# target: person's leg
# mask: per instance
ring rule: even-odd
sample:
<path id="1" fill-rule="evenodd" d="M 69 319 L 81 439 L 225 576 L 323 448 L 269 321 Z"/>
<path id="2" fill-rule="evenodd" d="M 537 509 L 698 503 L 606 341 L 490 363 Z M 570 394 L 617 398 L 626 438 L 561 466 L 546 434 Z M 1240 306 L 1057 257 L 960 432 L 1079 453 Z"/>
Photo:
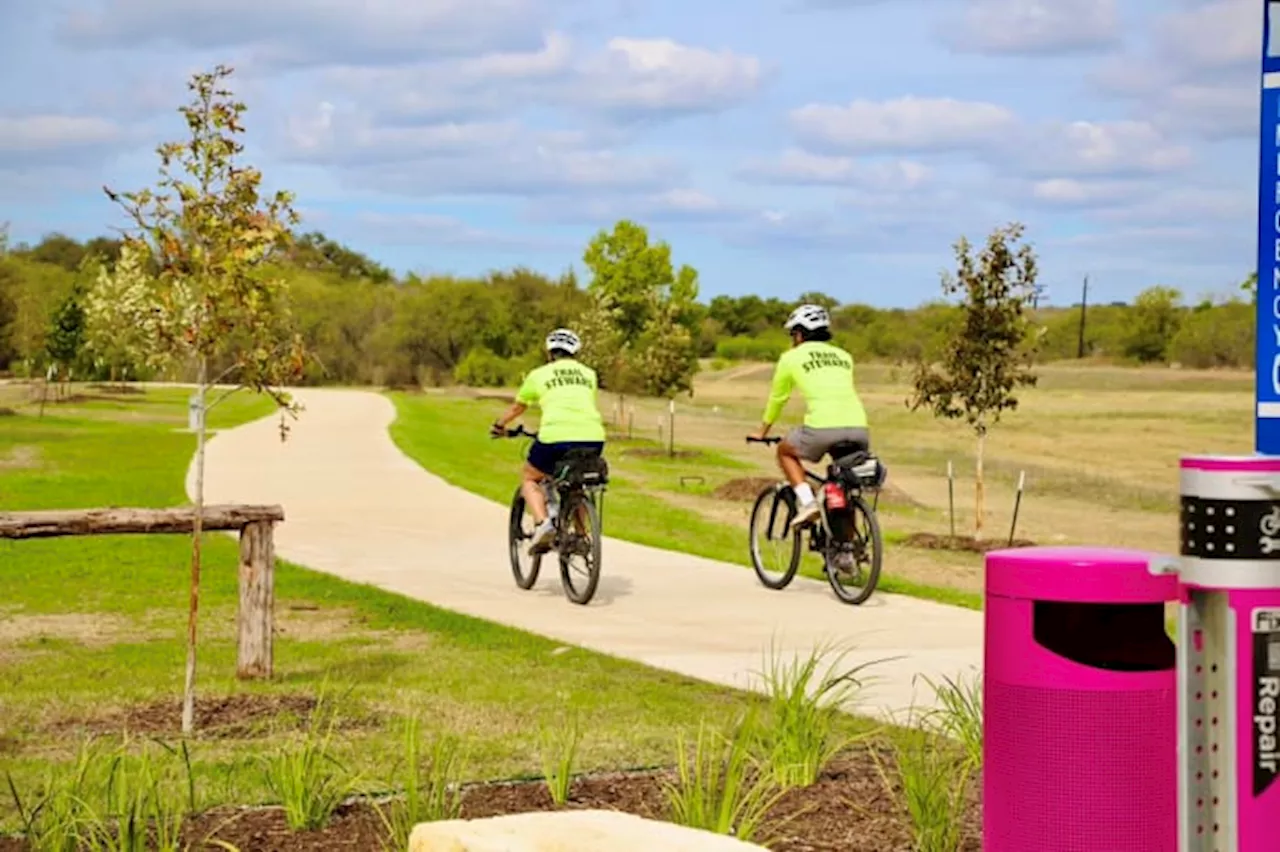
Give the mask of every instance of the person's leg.
<path id="1" fill-rule="evenodd" d="M 819 515 L 819 507 L 811 487 L 807 481 L 802 461 L 814 462 L 822 458 L 819 450 L 815 458 L 815 430 L 803 426 L 792 429 L 777 446 L 777 458 L 779 466 L 797 498 L 797 514 L 793 522 L 797 526 L 809 523 Z"/>
<path id="2" fill-rule="evenodd" d="M 551 475 L 559 458 L 564 454 L 559 444 L 545 444 L 535 441 L 530 449 L 527 461 L 522 469 L 521 491 L 529 511 L 533 516 L 536 524 L 530 548 L 531 552 L 543 548 L 554 535 L 554 523 L 549 516 L 545 495 L 542 489 L 542 482 Z"/>
<path id="3" fill-rule="evenodd" d="M 527 462 L 523 465 L 521 473 L 522 477 L 521 492 L 528 508 L 536 523 L 541 524 L 548 518 L 548 512 L 545 494 L 542 487 L 542 482 L 545 478 L 545 474 Z"/>

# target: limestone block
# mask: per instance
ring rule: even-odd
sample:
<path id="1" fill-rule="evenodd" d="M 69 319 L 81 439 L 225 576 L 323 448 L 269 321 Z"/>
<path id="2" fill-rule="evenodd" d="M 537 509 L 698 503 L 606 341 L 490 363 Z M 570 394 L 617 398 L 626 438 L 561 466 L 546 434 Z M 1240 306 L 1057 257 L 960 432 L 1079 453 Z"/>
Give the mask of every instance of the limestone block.
<path id="1" fill-rule="evenodd" d="M 658 852 L 768 852 L 764 847 L 721 835 L 609 810 L 570 810 L 509 815 L 484 819 L 443 821 L 416 825 L 410 837 L 409 852 Z"/>

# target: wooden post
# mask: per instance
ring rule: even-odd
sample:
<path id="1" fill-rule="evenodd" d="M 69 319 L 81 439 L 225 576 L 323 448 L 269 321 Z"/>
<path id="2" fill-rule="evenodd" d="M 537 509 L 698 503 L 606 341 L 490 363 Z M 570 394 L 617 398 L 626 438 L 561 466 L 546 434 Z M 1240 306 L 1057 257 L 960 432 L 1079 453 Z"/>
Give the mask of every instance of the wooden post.
<path id="1" fill-rule="evenodd" d="M 241 679 L 270 679 L 273 673 L 274 546 L 273 541 L 273 524 L 268 521 L 255 521 L 244 526 L 240 534 L 238 639 L 237 677 Z"/>

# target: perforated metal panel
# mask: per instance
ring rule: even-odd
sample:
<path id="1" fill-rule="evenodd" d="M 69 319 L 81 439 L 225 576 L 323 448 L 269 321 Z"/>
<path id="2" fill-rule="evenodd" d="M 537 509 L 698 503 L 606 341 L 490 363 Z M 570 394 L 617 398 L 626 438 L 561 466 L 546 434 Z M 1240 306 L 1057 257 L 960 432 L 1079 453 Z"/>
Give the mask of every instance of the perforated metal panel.
<path id="1" fill-rule="evenodd" d="M 1234 822 L 1236 785 L 1235 766 L 1234 681 L 1226 661 L 1235 659 L 1234 643 L 1235 625 L 1225 592 L 1192 592 L 1190 604 L 1180 609 L 1179 627 L 1180 681 L 1179 724 L 1184 748 L 1179 757 L 1179 795 L 1182 812 L 1193 816 L 1182 821 L 1180 852 L 1237 852 L 1237 832 Z"/>
<path id="2" fill-rule="evenodd" d="M 1000 811 L 987 814 L 985 852 L 1169 852 L 1177 846 L 1176 780 L 1177 776 L 1177 723 L 1173 676 L 1167 690 L 1117 692 L 1060 690 L 1023 687 L 989 680 L 984 773 L 985 801 L 1006 803 Z"/>

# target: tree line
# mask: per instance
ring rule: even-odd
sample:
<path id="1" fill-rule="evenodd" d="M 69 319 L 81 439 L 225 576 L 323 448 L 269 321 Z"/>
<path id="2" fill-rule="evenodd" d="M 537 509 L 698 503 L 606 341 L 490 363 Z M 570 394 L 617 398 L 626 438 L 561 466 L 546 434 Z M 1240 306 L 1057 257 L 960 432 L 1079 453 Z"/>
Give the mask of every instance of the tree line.
<path id="1" fill-rule="evenodd" d="M 781 324 L 795 305 L 808 300 L 831 308 L 836 342 L 861 360 L 913 362 L 937 352 L 960 317 L 958 305 L 937 300 L 911 310 L 842 303 L 824 293 L 807 293 L 794 300 L 747 295 L 696 300 L 696 272 L 670 270 L 669 248 L 650 242 L 643 227 L 626 221 L 604 235 L 605 242 L 633 242 L 629 247 L 599 245 L 593 261 L 634 266 L 646 251 L 659 254 L 659 285 L 629 272 L 618 277 L 619 305 L 593 309 L 593 298 L 571 270 L 555 278 L 520 266 L 477 277 L 395 275 L 375 261 L 316 232 L 301 234 L 274 264 L 287 285 L 288 303 L 311 358 L 302 374 L 305 384 L 441 385 L 454 382 L 480 386 L 508 385 L 539 361 L 542 338 L 551 327 L 599 324 L 602 310 L 624 314 L 625 345 L 655 357 L 772 361 L 790 344 Z M 53 233 L 33 245 L 0 246 L 0 370 L 23 376 L 44 375 L 54 364 L 74 376 L 94 379 L 149 378 L 155 373 L 123 352 L 115 352 L 85 313 L 85 304 L 102 273 L 112 274 L 120 257 L 120 241 L 102 236 L 82 242 Z M 1085 356 L 1123 363 L 1176 364 L 1191 368 L 1249 368 L 1253 362 L 1253 300 L 1247 283 L 1240 293 L 1188 303 L 1176 289 L 1158 286 L 1144 290 L 1133 302 L 1087 305 L 1083 313 Z M 1041 331 L 1037 361 L 1071 360 L 1079 355 L 1082 312 L 1078 306 L 1028 309 Z M 653 364 L 633 363 L 640 377 L 627 380 L 618 361 L 609 379 L 636 384 L 656 373 Z M 655 312 L 674 312 L 661 327 L 653 325 Z M 668 336 L 677 330 L 688 338 L 673 346 Z M 641 331 L 650 322 L 647 341 Z"/>

